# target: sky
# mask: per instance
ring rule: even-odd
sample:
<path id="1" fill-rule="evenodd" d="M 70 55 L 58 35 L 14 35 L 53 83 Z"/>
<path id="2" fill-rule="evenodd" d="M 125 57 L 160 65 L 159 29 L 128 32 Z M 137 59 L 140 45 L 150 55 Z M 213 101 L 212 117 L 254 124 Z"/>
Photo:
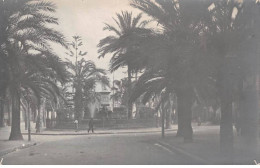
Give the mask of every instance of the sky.
<path id="1" fill-rule="evenodd" d="M 72 36 L 77 35 L 82 37 L 83 41 L 83 45 L 80 49 L 83 51 L 87 51 L 88 53 L 85 57 L 86 60 L 90 60 L 94 61 L 99 68 L 103 68 L 108 70 L 109 62 L 111 55 L 106 55 L 106 57 L 98 59 L 97 45 L 101 39 L 113 33 L 108 31 L 103 31 L 104 23 L 115 25 L 115 24 L 112 18 L 116 16 L 116 13 L 119 13 L 123 10 L 132 11 L 135 17 L 140 12 L 136 9 L 132 8 L 129 0 L 50 0 L 57 6 L 57 10 L 55 15 L 59 20 L 59 26 L 56 27 L 56 29 L 64 34 L 68 41 L 72 41 Z M 71 59 L 65 53 L 67 49 L 54 45 L 54 50 L 62 59 L 66 58 Z M 127 67 L 119 70 L 114 73 L 114 79 L 120 79 L 126 76 Z M 108 73 L 108 75 L 112 81 L 112 74 Z"/>
<path id="2" fill-rule="evenodd" d="M 72 36 L 77 35 L 82 37 L 84 45 L 80 48 L 83 52 L 87 51 L 88 53 L 85 57 L 86 60 L 91 60 L 96 63 L 97 67 L 109 70 L 109 61 L 111 57 L 111 54 L 108 54 L 103 58 L 98 59 L 97 45 L 101 39 L 113 33 L 108 31 L 103 31 L 104 23 L 112 24 L 112 25 L 116 26 L 114 21 L 112 18 L 116 16 L 116 14 L 126 10 L 128 11 L 132 11 L 135 17 L 140 11 L 130 6 L 130 0 L 49 0 L 57 6 L 57 10 L 55 15 L 59 20 L 59 25 L 55 28 L 64 34 L 68 41 L 72 41 Z M 67 58 L 72 59 L 65 54 L 66 50 L 62 47 L 54 44 L 54 50 L 62 59 Z M 127 68 L 117 70 L 114 74 L 114 79 L 121 79 L 126 76 L 126 72 Z M 108 76 L 111 82 L 113 75 L 108 72 Z M 148 16 L 143 15 L 143 19 L 150 19 L 146 17 Z"/>

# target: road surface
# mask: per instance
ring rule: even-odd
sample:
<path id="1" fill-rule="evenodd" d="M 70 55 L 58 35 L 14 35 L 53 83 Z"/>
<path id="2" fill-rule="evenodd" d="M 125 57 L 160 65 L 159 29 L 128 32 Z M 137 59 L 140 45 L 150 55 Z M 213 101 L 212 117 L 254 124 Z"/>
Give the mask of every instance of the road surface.
<path id="1" fill-rule="evenodd" d="M 143 165 L 183 164 L 191 164 L 188 159 L 178 155 L 172 151 L 157 144 L 156 141 L 160 139 L 160 133 L 154 133 L 149 134 L 145 133 L 140 133 L 136 134 L 133 133 L 129 134 L 116 134 L 100 135 L 94 134 L 70 136 L 44 136 L 40 135 L 33 137 L 36 138 L 44 139 L 44 142 L 32 147 L 14 152 L 4 156 L 3 165 L 56 165 L 99 165 L 106 164 L 110 165 L 112 164 L 119 165 L 117 164 L 130 165 Z"/>

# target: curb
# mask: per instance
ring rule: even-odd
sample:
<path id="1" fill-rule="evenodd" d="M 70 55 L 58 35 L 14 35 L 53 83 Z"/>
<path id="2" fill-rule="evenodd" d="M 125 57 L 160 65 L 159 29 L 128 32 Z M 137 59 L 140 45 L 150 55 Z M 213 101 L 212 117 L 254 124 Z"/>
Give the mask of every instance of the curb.
<path id="1" fill-rule="evenodd" d="M 166 148 L 171 151 L 180 155 L 182 155 L 189 158 L 190 159 L 197 163 L 204 165 L 210 165 L 210 163 L 204 159 L 203 159 L 200 157 L 194 155 L 188 152 L 184 151 L 184 150 L 177 147 L 173 145 L 171 145 L 161 141 L 156 141 L 156 143 L 157 143 L 165 148 Z"/>
<path id="2" fill-rule="evenodd" d="M 6 150 L 0 151 L 0 157 L 4 157 L 3 156 L 16 151 L 21 149 L 25 149 L 30 147 L 33 146 L 37 145 L 36 141 L 35 143 L 23 144 L 20 146 L 7 149 Z"/>
<path id="3" fill-rule="evenodd" d="M 153 133 L 160 133 L 161 131 L 142 131 L 138 132 L 107 132 L 93 133 L 97 135 L 112 134 L 135 134 L 148 133 L 146 134 Z M 35 133 L 31 133 L 31 135 L 48 135 L 52 136 L 53 134 L 53 136 L 64 135 L 91 135 L 91 133 L 37 133 L 39 134 Z M 177 129 L 171 129 L 173 130 L 168 130 L 165 132 L 170 132 L 177 131 Z M 28 133 L 21 133 L 24 135 L 28 135 Z"/>

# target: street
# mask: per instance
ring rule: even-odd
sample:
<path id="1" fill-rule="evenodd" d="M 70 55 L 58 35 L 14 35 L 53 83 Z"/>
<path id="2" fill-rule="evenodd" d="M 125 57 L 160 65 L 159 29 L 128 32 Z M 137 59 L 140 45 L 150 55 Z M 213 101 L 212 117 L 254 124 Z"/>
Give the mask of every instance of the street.
<path id="1" fill-rule="evenodd" d="M 35 136 L 32 138 L 45 138 L 46 141 L 35 146 L 8 154 L 4 157 L 3 164 L 6 165 L 33 165 L 31 164 L 40 165 L 81 165 L 86 164 L 90 165 L 113 164 L 129 164 L 133 165 L 137 164 L 139 165 L 162 164 L 192 164 L 186 159 L 177 155 L 177 154 L 157 144 L 156 141 L 160 139 L 160 134 L 156 133 L 147 134 L 141 133 L 136 134 L 132 133 L 133 134 L 115 134 L 99 135 L 95 134 L 72 136 Z"/>

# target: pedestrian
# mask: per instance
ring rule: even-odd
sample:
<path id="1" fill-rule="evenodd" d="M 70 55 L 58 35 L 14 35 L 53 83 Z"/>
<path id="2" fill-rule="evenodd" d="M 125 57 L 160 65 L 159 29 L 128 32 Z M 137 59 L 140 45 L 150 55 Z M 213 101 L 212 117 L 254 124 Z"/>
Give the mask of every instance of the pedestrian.
<path id="1" fill-rule="evenodd" d="M 88 134 L 91 129 L 93 134 L 94 132 L 94 122 L 92 117 L 89 122 L 89 125 Z"/>
<path id="2" fill-rule="evenodd" d="M 77 118 L 74 122 L 75 126 L 75 132 L 79 131 L 78 130 L 78 121 Z"/>

